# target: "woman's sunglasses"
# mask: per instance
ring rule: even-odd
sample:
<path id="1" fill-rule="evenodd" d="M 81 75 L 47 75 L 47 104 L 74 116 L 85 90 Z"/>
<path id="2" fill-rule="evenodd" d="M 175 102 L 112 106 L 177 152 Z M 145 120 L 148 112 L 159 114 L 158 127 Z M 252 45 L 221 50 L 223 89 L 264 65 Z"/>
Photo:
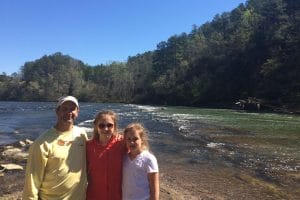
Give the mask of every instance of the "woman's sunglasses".
<path id="1" fill-rule="evenodd" d="M 101 129 L 103 129 L 107 127 L 108 129 L 113 128 L 114 124 L 110 123 L 105 124 L 101 123 L 97 126 Z"/>

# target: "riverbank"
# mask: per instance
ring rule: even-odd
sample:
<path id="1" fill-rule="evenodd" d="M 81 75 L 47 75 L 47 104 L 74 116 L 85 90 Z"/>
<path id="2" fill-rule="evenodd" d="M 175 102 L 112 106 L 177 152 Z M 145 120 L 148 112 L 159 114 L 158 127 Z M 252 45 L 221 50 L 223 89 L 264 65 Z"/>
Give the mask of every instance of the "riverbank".
<path id="1" fill-rule="evenodd" d="M 244 171 L 240 169 L 232 168 L 232 166 L 218 165 L 211 163 L 190 163 L 188 164 L 174 161 L 174 158 L 169 158 L 173 160 L 164 160 L 157 154 L 160 166 L 160 199 L 165 200 L 182 200 L 187 199 L 192 200 L 196 199 L 203 200 L 214 200 L 237 199 L 251 200 L 254 199 L 268 200 L 281 199 L 296 199 L 300 192 L 300 191 L 290 191 L 284 186 L 273 184 L 270 182 L 258 179 Z M 0 177 L 0 200 L 20 200 L 21 198 L 24 179 L 26 160 L 26 154 L 29 145 L 17 143 L 0 147 L 0 153 L 1 157 L 0 164 L 14 163 L 24 168 L 22 169 L 15 169 L 9 170 L 1 168 Z M 20 151 L 17 150 L 18 156 L 14 153 L 8 154 L 6 149 L 20 149 Z M 299 174 L 295 174 L 294 179 L 299 181 L 300 178 Z"/>

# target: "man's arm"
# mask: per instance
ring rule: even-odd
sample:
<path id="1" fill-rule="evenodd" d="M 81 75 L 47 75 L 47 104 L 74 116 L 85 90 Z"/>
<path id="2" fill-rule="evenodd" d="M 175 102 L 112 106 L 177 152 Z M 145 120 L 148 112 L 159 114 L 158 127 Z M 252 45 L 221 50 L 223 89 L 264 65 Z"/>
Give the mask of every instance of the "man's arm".
<path id="1" fill-rule="evenodd" d="M 29 151 L 29 156 L 27 161 L 25 178 L 25 182 L 23 190 L 23 200 L 38 200 L 38 195 L 40 187 L 41 184 L 43 180 L 45 167 L 47 162 L 47 156 L 46 158 L 47 153 L 45 151 L 43 144 L 35 143 L 33 143 L 30 148 Z"/>

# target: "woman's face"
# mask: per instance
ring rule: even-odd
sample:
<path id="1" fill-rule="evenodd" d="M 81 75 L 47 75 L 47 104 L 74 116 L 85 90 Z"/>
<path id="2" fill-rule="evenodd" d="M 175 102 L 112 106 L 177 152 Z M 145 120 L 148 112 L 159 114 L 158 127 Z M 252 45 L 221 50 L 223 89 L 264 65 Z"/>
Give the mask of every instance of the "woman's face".
<path id="1" fill-rule="evenodd" d="M 95 126 L 97 126 L 94 128 L 96 128 L 100 137 L 106 137 L 110 138 L 113 134 L 115 130 L 115 126 L 114 121 L 111 116 L 107 115 L 103 115 L 98 121 Z"/>

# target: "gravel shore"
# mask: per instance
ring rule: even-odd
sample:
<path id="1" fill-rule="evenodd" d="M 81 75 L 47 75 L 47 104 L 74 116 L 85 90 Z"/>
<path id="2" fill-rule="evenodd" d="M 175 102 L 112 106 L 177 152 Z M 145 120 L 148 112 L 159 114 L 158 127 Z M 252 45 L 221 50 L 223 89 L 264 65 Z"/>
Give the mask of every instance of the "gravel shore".
<path id="1" fill-rule="evenodd" d="M 256 178 L 247 172 L 228 166 L 222 166 L 210 163 L 180 163 L 164 161 L 158 156 L 160 171 L 160 199 L 165 200 L 186 200 L 184 199 L 192 200 L 196 199 L 203 200 L 214 200 L 237 199 L 249 200 L 256 199 L 266 200 L 283 199 L 296 199 L 299 197 L 300 191 L 288 191 L 286 187 L 282 187 L 278 185 L 262 180 Z M 0 147 L 0 164 L 10 163 L 14 163 L 24 167 L 24 170 L 5 170 L 0 173 L 0 200 L 16 200 L 21 199 L 25 171 L 26 159 L 16 160 L 9 156 L 3 156 L 4 147 Z M 294 176 L 299 181 L 299 174 Z"/>

